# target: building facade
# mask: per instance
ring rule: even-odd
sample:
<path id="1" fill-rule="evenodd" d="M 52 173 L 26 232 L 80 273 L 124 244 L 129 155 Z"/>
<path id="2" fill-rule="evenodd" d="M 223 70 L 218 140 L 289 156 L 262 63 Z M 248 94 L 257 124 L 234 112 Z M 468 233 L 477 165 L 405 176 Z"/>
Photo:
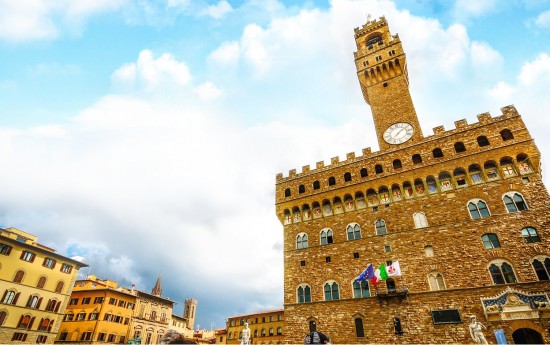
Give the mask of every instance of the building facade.
<path id="1" fill-rule="evenodd" d="M 465 120 L 456 120 L 454 129 L 434 128 L 433 135 L 423 136 L 409 90 L 406 58 L 399 36 L 391 34 L 385 17 L 355 29 L 357 50 L 354 54 L 360 86 L 366 101 L 371 107 L 380 150 L 363 149 L 361 157 L 348 152 L 345 162 L 333 157 L 327 167 L 322 160 L 312 169 L 305 165 L 299 173 L 292 169 L 285 178 L 281 173 L 276 176 L 276 212 L 284 228 L 284 293 L 285 341 L 300 344 L 313 322 L 336 343 L 471 343 L 470 326 L 476 319 L 484 325 L 483 334 L 488 341 L 495 343 L 504 337 L 510 343 L 550 343 L 550 313 L 550 241 L 550 198 L 541 178 L 540 153 L 515 107 L 507 105 L 496 118 L 487 113 L 477 115 L 478 122 L 470 124 Z M 371 263 L 376 267 L 398 261 L 403 273 L 374 286 L 367 281 L 356 282 L 356 277 Z"/>
<path id="2" fill-rule="evenodd" d="M 88 265 L 58 254 L 52 249 L 37 243 L 37 237 L 15 228 L 0 229 L 0 292 L 2 296 L 0 303 L 0 343 L 53 343 L 57 333 L 75 281 L 80 268 Z"/>
<path id="3" fill-rule="evenodd" d="M 278 310 L 274 310 L 250 314 L 233 316 L 229 317 L 226 324 L 227 333 L 226 342 L 228 344 L 240 344 L 241 340 L 242 332 L 247 322 L 250 330 L 251 344 L 280 344 L 284 343 L 284 329 L 285 325 L 284 318 L 284 311 L 280 309 Z"/>
<path id="4" fill-rule="evenodd" d="M 124 291 L 114 281 L 98 279 L 96 276 L 90 275 L 83 280 L 76 280 L 73 291 L 56 339 L 56 343 L 83 343 L 87 344 L 102 343 L 126 343 L 129 338 L 131 316 L 136 305 L 136 296 Z"/>

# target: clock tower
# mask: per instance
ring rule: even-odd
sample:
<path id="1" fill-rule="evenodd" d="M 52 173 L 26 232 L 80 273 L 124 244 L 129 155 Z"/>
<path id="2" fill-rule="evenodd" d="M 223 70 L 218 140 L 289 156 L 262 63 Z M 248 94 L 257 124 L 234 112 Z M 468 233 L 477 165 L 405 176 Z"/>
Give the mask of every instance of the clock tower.
<path id="1" fill-rule="evenodd" d="M 371 108 L 380 149 L 383 150 L 402 146 L 421 141 L 423 137 L 416 113 L 409 90 L 406 58 L 398 35 L 391 35 L 386 19 L 382 16 L 379 20 L 369 21 L 361 28 L 355 28 L 355 38 L 358 51 L 354 53 L 358 77 L 364 98 Z"/>

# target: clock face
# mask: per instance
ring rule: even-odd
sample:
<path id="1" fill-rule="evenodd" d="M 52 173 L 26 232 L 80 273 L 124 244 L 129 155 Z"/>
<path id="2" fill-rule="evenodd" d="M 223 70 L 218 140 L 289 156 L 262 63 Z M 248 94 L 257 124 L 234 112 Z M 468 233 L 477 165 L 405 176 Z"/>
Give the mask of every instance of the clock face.
<path id="1" fill-rule="evenodd" d="M 385 141 L 390 144 L 400 144 L 405 142 L 409 140 L 413 136 L 414 132 L 414 128 L 410 124 L 406 123 L 395 123 L 386 129 L 383 135 Z"/>

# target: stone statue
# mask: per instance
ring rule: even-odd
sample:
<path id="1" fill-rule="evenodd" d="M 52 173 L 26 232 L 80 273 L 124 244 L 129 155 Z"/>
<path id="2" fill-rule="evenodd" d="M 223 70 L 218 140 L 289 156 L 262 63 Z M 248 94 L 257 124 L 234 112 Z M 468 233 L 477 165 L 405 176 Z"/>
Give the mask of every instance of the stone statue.
<path id="1" fill-rule="evenodd" d="M 128 344 L 141 344 L 141 336 L 136 337 L 138 338 L 130 339 L 128 340 Z"/>
<path id="2" fill-rule="evenodd" d="M 250 330 L 248 326 L 248 323 L 245 323 L 245 327 L 242 331 L 241 336 L 241 345 L 250 345 Z"/>
<path id="3" fill-rule="evenodd" d="M 470 316 L 471 321 L 469 325 L 470 334 L 472 339 L 473 339 L 476 344 L 488 344 L 488 343 L 483 333 L 483 329 L 487 329 L 486 328 L 483 324 L 478 321 L 476 317 L 472 315 L 473 316 Z"/>

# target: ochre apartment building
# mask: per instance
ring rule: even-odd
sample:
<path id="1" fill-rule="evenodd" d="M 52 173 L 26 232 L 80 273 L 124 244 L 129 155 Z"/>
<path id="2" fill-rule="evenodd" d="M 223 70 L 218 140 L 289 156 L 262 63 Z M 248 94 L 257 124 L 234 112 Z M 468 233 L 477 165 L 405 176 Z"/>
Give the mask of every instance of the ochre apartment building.
<path id="1" fill-rule="evenodd" d="M 240 344 L 242 335 L 242 331 L 247 323 L 250 330 L 251 344 L 280 344 L 284 342 L 284 328 L 285 324 L 284 319 L 284 311 L 281 309 L 277 310 L 274 310 L 228 317 L 226 326 L 227 332 L 226 344 Z"/>

